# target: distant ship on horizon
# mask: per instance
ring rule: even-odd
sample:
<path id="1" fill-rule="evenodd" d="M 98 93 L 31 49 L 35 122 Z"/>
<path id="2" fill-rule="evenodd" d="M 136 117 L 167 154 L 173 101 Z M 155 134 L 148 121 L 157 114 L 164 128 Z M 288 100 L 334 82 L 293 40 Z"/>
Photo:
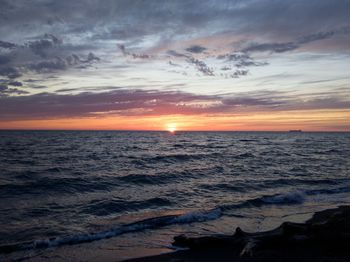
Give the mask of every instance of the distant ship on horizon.
<path id="1" fill-rule="evenodd" d="M 301 132 L 303 131 L 299 129 L 297 130 L 289 130 L 289 132 Z"/>

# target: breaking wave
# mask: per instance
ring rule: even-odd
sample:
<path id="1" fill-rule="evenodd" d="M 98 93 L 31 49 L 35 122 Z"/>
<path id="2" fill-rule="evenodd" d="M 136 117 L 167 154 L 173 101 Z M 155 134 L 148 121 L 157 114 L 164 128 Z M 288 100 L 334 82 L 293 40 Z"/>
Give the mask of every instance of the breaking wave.
<path id="1" fill-rule="evenodd" d="M 196 211 L 175 215 L 169 215 L 151 218 L 115 227 L 108 230 L 93 233 L 89 233 L 59 237 L 56 237 L 48 239 L 37 240 L 30 242 L 0 246 L 0 253 L 9 253 L 21 250 L 38 249 L 54 247 L 65 245 L 71 245 L 94 241 L 114 237 L 122 234 L 140 231 L 147 229 L 155 229 L 174 224 L 185 224 L 197 222 L 200 222 L 217 219 L 223 214 L 220 208 L 210 210 L 204 211 Z"/>

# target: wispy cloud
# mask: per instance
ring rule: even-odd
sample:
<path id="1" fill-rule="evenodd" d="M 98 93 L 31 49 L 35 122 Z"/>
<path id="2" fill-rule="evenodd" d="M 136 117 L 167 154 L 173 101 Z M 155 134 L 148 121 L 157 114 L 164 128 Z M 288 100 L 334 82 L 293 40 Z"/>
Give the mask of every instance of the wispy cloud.
<path id="1" fill-rule="evenodd" d="M 198 95 L 191 93 L 177 91 L 143 90 L 138 89 L 128 90 L 121 88 L 114 88 L 115 90 L 99 93 L 84 92 L 75 95 L 65 94 L 42 93 L 37 95 L 17 96 L 5 96 L 11 93 L 16 93 L 21 91 L 5 86 L 1 86 L 0 91 L 1 96 L 0 101 L 0 119 L 47 119 L 63 117 L 82 117 L 114 114 L 117 115 L 137 115 L 141 116 L 154 115 L 182 114 L 185 115 L 208 114 L 219 114 L 243 112 L 257 112 L 262 110 L 271 111 L 296 110 L 307 109 L 350 109 L 350 100 L 343 99 L 335 94 L 321 94 L 295 95 L 285 92 L 265 91 L 220 95 Z"/>
<path id="2" fill-rule="evenodd" d="M 295 50 L 301 47 L 306 44 L 322 40 L 329 39 L 337 35 L 345 35 L 350 34 L 350 25 L 336 30 L 320 32 L 307 35 L 300 37 L 296 40 L 292 42 L 272 43 L 256 43 L 252 44 L 245 48 L 240 51 L 245 52 L 264 52 L 268 51 L 270 52 L 281 53 Z"/>

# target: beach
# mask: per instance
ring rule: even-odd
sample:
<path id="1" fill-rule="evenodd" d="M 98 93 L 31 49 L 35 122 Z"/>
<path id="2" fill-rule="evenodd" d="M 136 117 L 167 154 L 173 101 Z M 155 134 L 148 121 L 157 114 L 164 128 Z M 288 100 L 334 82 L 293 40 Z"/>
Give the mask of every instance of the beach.
<path id="1" fill-rule="evenodd" d="M 185 251 L 181 251 L 157 256 L 126 260 L 130 262 L 152 261 L 249 261 L 253 262 L 264 261 L 350 261 L 350 206 L 342 206 L 334 209 L 330 209 L 315 213 L 312 218 L 304 223 L 298 223 L 286 222 L 282 224 L 277 228 L 273 230 L 264 232 L 248 233 L 244 232 L 239 228 L 237 228 L 235 234 L 206 237 L 190 238 L 183 236 L 175 237 L 174 245 L 176 245 L 189 248 Z"/>

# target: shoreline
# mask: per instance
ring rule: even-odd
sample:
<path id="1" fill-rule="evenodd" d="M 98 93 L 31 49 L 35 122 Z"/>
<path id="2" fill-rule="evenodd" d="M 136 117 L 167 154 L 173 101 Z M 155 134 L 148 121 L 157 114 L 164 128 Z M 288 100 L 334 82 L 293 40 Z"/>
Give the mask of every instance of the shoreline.
<path id="1" fill-rule="evenodd" d="M 129 262 L 154 261 L 251 261 L 251 262 L 264 261 L 350 261 L 350 205 L 346 205 L 317 212 L 308 220 L 304 223 L 283 222 L 279 227 L 265 232 L 247 233 L 236 227 L 234 235 L 201 236 L 193 238 L 182 235 L 174 237 L 173 245 L 188 249 L 152 256 L 141 257 L 125 260 Z"/>

